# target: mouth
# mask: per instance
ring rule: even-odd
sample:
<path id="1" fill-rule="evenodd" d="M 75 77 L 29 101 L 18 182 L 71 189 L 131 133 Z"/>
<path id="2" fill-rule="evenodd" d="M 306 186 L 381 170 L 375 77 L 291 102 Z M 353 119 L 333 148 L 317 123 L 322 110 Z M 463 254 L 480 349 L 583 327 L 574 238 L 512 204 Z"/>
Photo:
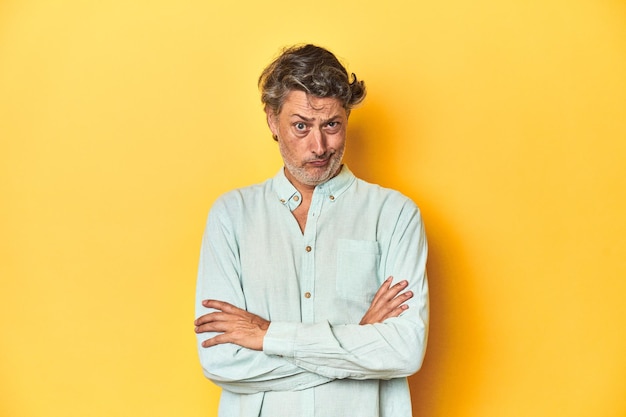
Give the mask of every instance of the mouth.
<path id="1" fill-rule="evenodd" d="M 330 152 L 328 153 L 323 155 L 319 155 L 317 158 L 307 161 L 306 164 L 307 165 L 315 167 L 323 167 L 327 166 L 330 162 L 333 156 L 334 152 Z"/>
<path id="2" fill-rule="evenodd" d="M 310 161 L 307 162 L 308 165 L 316 167 L 322 167 L 327 165 L 330 159 L 331 158 L 328 158 L 324 159 L 318 159 Z"/>

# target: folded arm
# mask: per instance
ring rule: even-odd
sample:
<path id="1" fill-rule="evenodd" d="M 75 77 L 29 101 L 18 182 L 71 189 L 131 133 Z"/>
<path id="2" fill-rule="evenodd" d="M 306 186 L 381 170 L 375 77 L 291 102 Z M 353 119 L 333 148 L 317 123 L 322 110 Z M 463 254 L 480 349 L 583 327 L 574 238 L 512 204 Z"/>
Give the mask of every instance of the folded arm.
<path id="1" fill-rule="evenodd" d="M 231 343 L 246 348 L 259 351 L 263 350 L 263 340 L 270 325 L 269 321 L 259 316 L 234 306 L 226 302 L 217 300 L 203 300 L 201 305 L 215 311 L 201 316 L 194 322 L 196 333 L 218 333 L 200 344 L 205 348 L 227 343 Z M 408 284 L 406 280 L 391 286 L 393 277 L 388 277 L 378 290 L 369 308 L 359 324 L 361 325 L 381 323 L 388 318 L 396 317 L 409 307 L 404 303 L 412 297 L 412 291 L 401 292 Z"/>
<path id="2" fill-rule="evenodd" d="M 328 322 L 312 323 L 269 321 L 246 312 L 246 301 L 239 280 L 237 243 L 230 227 L 223 222 L 229 211 L 222 211 L 221 216 L 209 217 L 201 258 L 196 301 L 196 328 L 199 353 L 205 375 L 223 388 L 234 392 L 247 393 L 306 389 L 340 378 L 367 379 L 387 379 L 406 376 L 416 372 L 422 364 L 426 344 L 428 316 L 428 290 L 425 267 L 426 255 L 426 242 L 419 213 L 416 208 L 409 208 L 408 213 L 400 217 L 388 246 L 385 272 L 406 280 L 406 284 L 390 286 L 391 281 L 386 281 L 388 295 L 390 287 L 398 290 L 391 303 L 375 299 L 359 324 L 332 325 Z"/>
<path id="3" fill-rule="evenodd" d="M 327 383 L 332 379 L 308 371 L 278 356 L 271 356 L 260 351 L 251 349 L 232 343 L 223 343 L 208 349 L 203 346 L 204 341 L 213 337 L 220 337 L 221 331 L 197 332 L 198 352 L 204 375 L 220 387 L 233 392 L 249 394 L 266 391 L 292 391 L 304 389 Z M 228 216 L 229 210 L 219 204 L 209 217 L 202 244 L 196 292 L 196 319 L 218 311 L 202 303 L 207 298 L 216 298 L 245 310 L 246 303 L 239 280 L 239 269 L 238 246 Z"/>
<path id="4" fill-rule="evenodd" d="M 204 300 L 201 305 L 214 311 L 201 316 L 194 321 L 195 331 L 200 339 L 207 334 L 212 335 L 200 343 L 201 347 L 205 349 L 222 345 L 242 347 L 237 352 L 240 356 L 239 360 L 251 360 L 255 355 L 255 351 L 263 351 L 263 342 L 271 323 L 263 318 L 225 302 L 217 300 Z M 296 370 L 287 371 L 283 363 L 280 367 L 288 374 L 280 374 L 280 370 L 273 367 L 270 373 L 266 370 L 262 373 L 271 379 L 261 380 L 258 375 L 252 377 L 249 373 L 250 368 L 255 369 L 266 364 L 253 363 L 250 367 L 246 367 L 246 378 L 231 376 L 230 381 L 218 380 L 217 383 L 238 392 L 255 392 L 269 382 L 273 389 L 277 390 L 287 384 L 290 389 L 305 388 L 312 382 L 327 382 L 327 380 L 315 378 L 303 371 L 307 367 L 300 367 L 288 358 L 286 362 L 297 366 Z M 391 317 L 396 317 L 408 308 L 405 302 L 413 296 L 411 291 L 401 292 L 409 284 L 404 280 L 392 286 L 392 277 L 389 277 L 378 290 L 368 310 L 358 326 L 380 323 Z M 201 357 L 204 353 L 210 355 L 214 352 L 201 352 Z M 309 372 L 317 373 L 309 368 Z M 239 367 L 234 367 L 235 373 Z M 273 357 L 280 358 L 281 354 Z"/>

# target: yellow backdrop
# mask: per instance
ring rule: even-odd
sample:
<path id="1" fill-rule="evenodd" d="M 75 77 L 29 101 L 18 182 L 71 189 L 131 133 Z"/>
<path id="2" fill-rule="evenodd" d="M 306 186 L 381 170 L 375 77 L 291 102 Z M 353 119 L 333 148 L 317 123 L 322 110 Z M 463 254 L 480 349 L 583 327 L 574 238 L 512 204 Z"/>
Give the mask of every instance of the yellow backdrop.
<path id="1" fill-rule="evenodd" d="M 626 220 L 626 4 L 618 0 L 493 0 L 395 1 L 241 2 L 141 0 L 3 0 L 0 9 L 0 415 L 14 417 L 215 416 L 219 390 L 203 378 L 196 356 L 192 322 L 195 275 L 201 234 L 210 204 L 224 191 L 263 180 L 277 171 L 281 159 L 264 123 L 255 78 L 282 45 L 310 41 L 333 49 L 368 85 L 369 97 L 352 115 L 346 161 L 362 178 L 402 190 L 422 207 L 431 245 L 432 330 L 423 371 L 410 379 L 416 417 L 526 417 L 530 416 L 619 417 L 626 415 Z"/>

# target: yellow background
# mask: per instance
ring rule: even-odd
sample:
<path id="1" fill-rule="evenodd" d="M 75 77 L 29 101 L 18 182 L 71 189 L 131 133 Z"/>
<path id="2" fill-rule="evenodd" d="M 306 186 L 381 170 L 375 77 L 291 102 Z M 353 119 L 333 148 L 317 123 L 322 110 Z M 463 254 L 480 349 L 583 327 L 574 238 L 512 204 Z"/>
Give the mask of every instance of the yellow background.
<path id="1" fill-rule="evenodd" d="M 3 0 L 0 9 L 0 415 L 13 417 L 74 416 L 215 416 L 219 390 L 201 376 L 192 329 L 195 276 L 201 234 L 209 206 L 224 191 L 264 180 L 278 170 L 281 159 L 265 125 L 256 84 L 257 75 L 283 45 L 309 41 L 331 48 L 369 87 L 369 97 L 352 115 L 346 160 L 358 176 L 403 191 L 422 207 L 431 246 L 432 329 L 424 370 L 410 379 L 416 417 L 621 416 L 626 414 L 626 99 L 626 3 L 618 0 L 507 0 L 256 2 L 131 0 Z"/>

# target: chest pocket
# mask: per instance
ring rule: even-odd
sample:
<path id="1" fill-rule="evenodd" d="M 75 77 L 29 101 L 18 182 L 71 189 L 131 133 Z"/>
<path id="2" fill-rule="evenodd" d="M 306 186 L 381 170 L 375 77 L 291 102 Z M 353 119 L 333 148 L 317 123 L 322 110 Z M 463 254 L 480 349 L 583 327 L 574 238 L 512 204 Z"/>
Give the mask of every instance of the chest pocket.
<path id="1" fill-rule="evenodd" d="M 336 291 L 339 297 L 350 300 L 370 304 L 380 284 L 378 273 L 381 255 L 378 243 L 373 241 L 338 239 Z"/>

